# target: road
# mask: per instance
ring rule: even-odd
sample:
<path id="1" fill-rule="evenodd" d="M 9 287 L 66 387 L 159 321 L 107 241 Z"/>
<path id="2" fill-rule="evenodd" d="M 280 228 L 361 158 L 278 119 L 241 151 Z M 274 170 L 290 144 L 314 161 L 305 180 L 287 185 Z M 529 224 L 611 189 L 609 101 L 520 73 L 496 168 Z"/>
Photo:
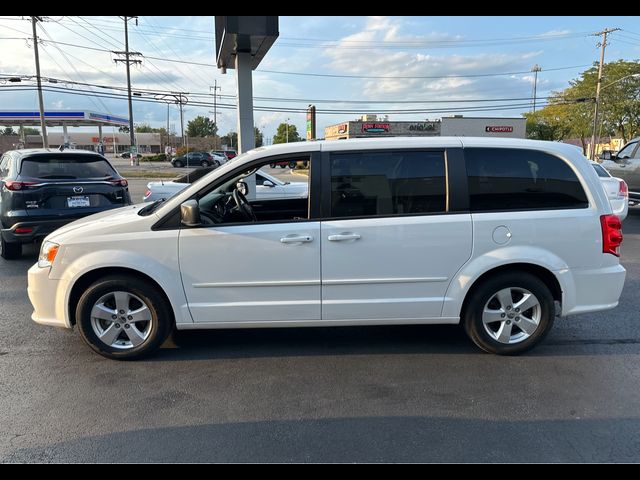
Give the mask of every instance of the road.
<path id="1" fill-rule="evenodd" d="M 0 263 L 0 461 L 9 462 L 636 462 L 640 461 L 640 341 L 638 324 L 640 273 L 640 213 L 636 209 L 624 223 L 625 241 L 622 258 L 629 275 L 618 309 L 558 320 L 547 340 L 532 352 L 521 357 L 498 357 L 479 352 L 456 326 L 418 326 L 218 331 L 180 333 L 153 358 L 136 362 L 113 362 L 90 352 L 77 333 L 38 326 L 29 319 L 31 308 L 26 297 L 26 270 L 36 259 L 36 249 L 29 248 L 24 260 Z"/>

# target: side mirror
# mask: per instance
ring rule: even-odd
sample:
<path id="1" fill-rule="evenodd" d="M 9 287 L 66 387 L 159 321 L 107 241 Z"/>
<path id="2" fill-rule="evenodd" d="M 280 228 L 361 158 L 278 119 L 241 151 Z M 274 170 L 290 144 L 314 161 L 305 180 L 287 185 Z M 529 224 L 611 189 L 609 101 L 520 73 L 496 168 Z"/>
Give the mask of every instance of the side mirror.
<path id="1" fill-rule="evenodd" d="M 185 202 L 181 204 L 180 208 L 181 218 L 181 223 L 188 227 L 197 227 L 202 225 L 201 220 L 198 202 L 193 199 Z"/>
<path id="2" fill-rule="evenodd" d="M 262 186 L 271 188 L 275 187 L 275 185 L 272 181 L 268 180 L 264 180 L 262 184 Z"/>
<path id="3" fill-rule="evenodd" d="M 613 156 L 611 152 L 609 151 L 603 151 L 600 157 L 603 160 L 612 160 L 613 158 Z"/>
<path id="4" fill-rule="evenodd" d="M 237 181 L 236 187 L 240 193 L 241 193 L 245 196 L 247 196 L 249 192 L 249 189 L 247 184 L 243 181 L 239 181 L 238 183 Z"/>

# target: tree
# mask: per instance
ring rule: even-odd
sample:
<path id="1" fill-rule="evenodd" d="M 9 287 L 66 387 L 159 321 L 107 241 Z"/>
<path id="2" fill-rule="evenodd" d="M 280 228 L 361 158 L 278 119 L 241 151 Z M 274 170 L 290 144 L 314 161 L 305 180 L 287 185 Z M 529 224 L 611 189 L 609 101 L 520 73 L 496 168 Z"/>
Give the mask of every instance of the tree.
<path id="1" fill-rule="evenodd" d="M 276 135 L 274 135 L 273 140 L 273 144 L 298 142 L 302 140 L 298 134 L 296 126 L 292 124 L 286 123 L 282 123 L 278 126 Z M 288 129 L 288 135 L 286 134 Z"/>
<path id="2" fill-rule="evenodd" d="M 229 148 L 234 149 L 238 149 L 238 136 L 237 132 L 232 131 L 227 134 L 221 137 L 221 145 L 225 145 Z"/>
<path id="3" fill-rule="evenodd" d="M 12 127 L 7 127 L 3 129 L 1 134 L 4 135 L 14 135 L 16 134 Z"/>
<path id="4" fill-rule="evenodd" d="M 118 131 L 121 133 L 129 133 L 130 131 L 129 127 L 127 126 L 122 126 L 118 128 Z"/>
<path id="5" fill-rule="evenodd" d="M 214 122 L 207 117 L 203 116 L 199 116 L 188 122 L 187 127 L 187 135 L 191 137 L 212 137 L 216 135 L 217 131 L 217 127 Z"/>
<path id="6" fill-rule="evenodd" d="M 527 118 L 527 134 L 529 138 L 560 140 L 568 138 L 580 138 L 584 154 L 593 132 L 594 103 L 598 72 L 595 65 L 580 74 L 580 78 L 570 81 L 570 86 L 561 92 L 553 92 L 549 99 L 548 105 L 535 113 L 525 114 Z M 630 76 L 640 74 L 640 63 L 621 60 L 604 65 L 600 104 L 599 122 L 597 136 L 621 136 L 624 142 L 631 138 L 640 134 L 640 79 Z"/>
<path id="7" fill-rule="evenodd" d="M 166 135 L 166 128 L 155 128 L 146 123 L 142 123 L 144 124 L 135 125 L 135 132 L 140 133 L 161 133 L 162 135 Z"/>
<path id="8" fill-rule="evenodd" d="M 40 130 L 30 127 L 23 127 L 23 134 L 26 135 L 40 135 Z"/>
<path id="9" fill-rule="evenodd" d="M 256 127 L 254 127 L 254 132 L 255 144 L 255 148 L 263 146 L 264 142 L 264 136 L 262 132 Z"/>

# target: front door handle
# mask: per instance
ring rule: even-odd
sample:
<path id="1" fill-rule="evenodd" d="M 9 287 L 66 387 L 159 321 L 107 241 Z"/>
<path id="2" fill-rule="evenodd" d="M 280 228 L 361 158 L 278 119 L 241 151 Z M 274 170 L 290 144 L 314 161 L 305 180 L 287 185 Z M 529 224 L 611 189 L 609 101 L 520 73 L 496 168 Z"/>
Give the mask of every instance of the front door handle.
<path id="1" fill-rule="evenodd" d="M 313 237 L 308 235 L 299 236 L 297 235 L 293 235 L 291 236 L 287 236 L 280 239 L 280 242 L 285 244 L 302 243 L 306 243 L 311 242 L 313 241 Z"/>
<path id="2" fill-rule="evenodd" d="M 339 234 L 329 235 L 328 238 L 329 241 L 343 241 L 358 240 L 362 237 L 359 234 L 355 233 L 343 233 Z"/>

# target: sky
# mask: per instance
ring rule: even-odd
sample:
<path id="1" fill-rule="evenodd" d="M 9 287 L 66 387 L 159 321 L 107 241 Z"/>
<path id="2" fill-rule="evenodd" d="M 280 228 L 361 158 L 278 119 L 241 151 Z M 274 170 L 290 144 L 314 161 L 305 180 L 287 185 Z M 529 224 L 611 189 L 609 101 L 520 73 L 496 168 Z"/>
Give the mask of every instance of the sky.
<path id="1" fill-rule="evenodd" d="M 450 115 L 516 117 L 532 109 L 533 65 L 540 66 L 537 85 L 538 108 L 551 92 L 565 89 L 574 78 L 600 58 L 599 37 L 592 35 L 606 28 L 621 28 L 609 36 L 605 61 L 640 59 L 640 17 L 432 17 L 280 16 L 279 37 L 253 75 L 254 105 L 262 109 L 254 112 L 255 125 L 270 139 L 281 122 L 294 123 L 304 138 L 306 118 L 303 109 L 314 103 L 320 112 L 317 119 L 319 137 L 323 136 L 325 126 L 355 119 L 362 114 L 388 115 L 388 120 L 431 120 Z M 217 85 L 217 121 L 221 135 L 237 129 L 235 104 L 236 86 L 235 71 L 229 68 L 225 74 L 215 67 L 214 23 L 212 16 L 140 16 L 137 23 L 129 21 L 129 50 L 142 53 L 140 65 L 132 65 L 132 89 L 186 93 L 185 122 L 201 114 L 213 118 L 212 86 Z M 129 117 L 126 98 L 101 98 L 97 96 L 113 90 L 76 83 L 126 88 L 125 68 L 113 51 L 124 50 L 124 22 L 120 17 L 52 16 L 38 24 L 41 76 L 58 80 L 58 84 L 43 82 L 58 91 L 44 91 L 45 109 L 89 110 Z M 29 82 L 18 84 L 5 81 L 7 76 L 35 76 L 35 65 L 29 17 L 0 17 L 0 101 L 3 109 L 38 110 L 37 92 L 24 90 Z M 167 123 L 167 95 L 143 93 L 139 98 L 151 101 L 133 103 L 134 122 L 163 128 Z M 169 105 L 169 123 L 176 132 L 181 128 L 178 105 Z M 73 88 L 76 94 L 60 91 L 60 87 Z"/>

